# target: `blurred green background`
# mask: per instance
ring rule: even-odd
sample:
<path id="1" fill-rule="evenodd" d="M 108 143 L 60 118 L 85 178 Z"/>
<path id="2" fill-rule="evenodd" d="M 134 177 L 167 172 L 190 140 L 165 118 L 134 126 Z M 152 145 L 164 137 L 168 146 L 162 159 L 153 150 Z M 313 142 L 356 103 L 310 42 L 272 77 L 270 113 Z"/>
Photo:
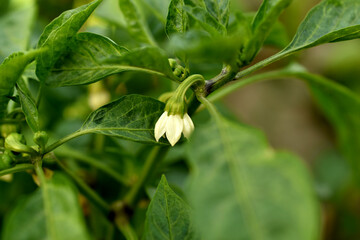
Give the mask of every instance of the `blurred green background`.
<path id="1" fill-rule="evenodd" d="M 346 163 L 337 149 L 337 145 L 333 129 L 316 107 L 305 84 L 299 80 L 283 79 L 282 80 L 262 82 L 248 86 L 226 97 L 222 102 L 240 121 L 263 130 L 274 148 L 295 152 L 305 160 L 313 176 L 316 190 L 323 207 L 323 239 L 332 240 L 360 239 L 360 193 L 351 181 L 350 172 Z M 149 80 L 149 76 L 137 73 L 135 77 L 140 81 L 132 82 L 127 80 L 134 77 L 134 73 L 125 73 L 120 76 L 112 76 L 101 82 L 88 86 L 54 89 L 48 89 L 39 111 L 48 113 L 41 119 L 45 129 L 53 130 L 59 137 L 76 129 L 91 110 L 121 95 L 135 92 L 157 97 L 161 93 L 172 88 L 172 84 L 157 78 Z M 360 40 L 355 40 L 324 45 L 303 51 L 292 58 L 307 67 L 310 72 L 320 74 L 345 86 L 360 94 Z M 106 35 L 119 44 L 130 48 L 135 47 L 123 27 L 123 21 L 117 10 L 117 0 L 105 0 L 102 5 L 88 21 L 84 30 Z M 91 1 L 81 0 L 37 0 L 38 12 L 29 47 L 34 47 L 44 27 L 54 18 L 64 11 Z M 156 39 L 165 46 L 166 36 L 164 32 L 164 23 L 157 18 L 156 14 L 166 15 L 168 0 L 138 0 L 146 16 L 150 28 Z M 310 9 L 320 1 L 316 0 L 297 0 L 282 14 L 281 19 L 290 40 L 302 20 Z M 12 199 L 33 189 L 34 185 L 25 186 L 20 184 L 27 176 L 21 174 L 13 180 L 17 187 L 12 187 L 7 183 L 0 180 L 0 191 L 11 194 L 5 199 L 0 199 L 0 223 Z M 254 13 L 261 4 L 261 0 L 232 0 L 233 10 L 241 10 Z M 221 65 L 205 64 L 194 65 L 193 71 L 206 72 L 209 78 L 215 75 L 221 69 Z M 19 5 L 27 0 L 13 0 L 11 4 L 6 0 L 0 0 L 0 21 L 15 1 Z M 265 58 L 277 52 L 279 48 L 267 46 L 260 52 L 255 61 Z M 285 66 L 291 59 L 286 59 L 264 69 L 265 71 Z M 80 138 L 75 144 L 82 146 L 90 137 Z M 6 55 L 0 53 L 1 62 Z M 155 15 L 153 9 L 158 9 Z"/>

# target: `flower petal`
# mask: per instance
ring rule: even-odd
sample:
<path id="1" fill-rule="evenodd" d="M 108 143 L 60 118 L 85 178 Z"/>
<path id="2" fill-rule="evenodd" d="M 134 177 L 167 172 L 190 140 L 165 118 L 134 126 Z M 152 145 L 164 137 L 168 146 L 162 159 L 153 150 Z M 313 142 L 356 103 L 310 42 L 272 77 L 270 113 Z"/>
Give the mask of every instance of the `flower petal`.
<path id="1" fill-rule="evenodd" d="M 194 129 L 194 125 L 192 120 L 188 114 L 186 113 L 183 117 L 183 133 L 186 138 L 189 138 Z"/>
<path id="2" fill-rule="evenodd" d="M 171 145 L 174 146 L 179 140 L 181 136 L 183 129 L 183 121 L 179 115 L 169 115 L 166 124 L 166 136 Z"/>
<path id="3" fill-rule="evenodd" d="M 165 134 L 166 128 L 166 123 L 168 119 L 168 114 L 166 110 L 160 117 L 156 123 L 154 131 L 154 135 L 157 142 L 158 142 L 161 137 Z"/>

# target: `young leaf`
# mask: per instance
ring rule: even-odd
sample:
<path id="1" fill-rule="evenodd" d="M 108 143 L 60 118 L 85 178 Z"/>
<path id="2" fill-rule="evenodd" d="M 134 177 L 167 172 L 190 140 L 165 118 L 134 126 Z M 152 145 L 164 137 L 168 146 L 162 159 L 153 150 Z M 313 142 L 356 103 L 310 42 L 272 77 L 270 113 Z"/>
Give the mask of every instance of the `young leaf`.
<path id="1" fill-rule="evenodd" d="M 147 26 L 143 16 L 140 10 L 134 1 L 135 0 L 119 0 L 120 9 L 123 14 L 129 33 L 133 38 L 142 43 L 149 44 L 155 46 L 156 46 L 156 44 Z"/>
<path id="2" fill-rule="evenodd" d="M 172 240 L 195 239 L 194 231 L 191 220 L 191 209 L 170 187 L 167 182 L 165 176 L 162 176 L 161 180 L 147 210 L 145 226 L 145 230 L 143 238 L 145 240 Z"/>
<path id="3" fill-rule="evenodd" d="M 58 240 L 79 239 L 90 239 L 86 229 L 84 218 L 80 208 L 77 191 L 71 182 L 63 175 L 55 174 L 52 179 L 46 182 L 42 188 L 38 190 L 32 195 L 24 201 L 17 205 L 7 220 L 4 228 L 3 237 L 4 240 L 20 239 L 54 239 Z"/>
<path id="4" fill-rule="evenodd" d="M 155 47 L 143 47 L 129 52 L 125 49 L 117 45 L 107 38 L 102 36 L 90 33 L 79 33 L 76 37 L 73 42 L 72 46 L 67 53 L 63 55 L 55 65 L 45 83 L 49 86 L 55 87 L 79 85 L 92 83 L 110 75 L 126 71 L 138 71 L 170 78 L 170 79 L 177 80 L 173 73 L 168 61 L 167 56 Z"/>
<path id="5" fill-rule="evenodd" d="M 184 0 L 172 0 L 170 3 L 167 16 L 166 27 L 165 29 L 168 36 L 175 33 L 184 33 L 187 31 L 188 25 L 188 17 L 184 8 L 185 5 Z"/>
<path id="6" fill-rule="evenodd" d="M 36 9 L 36 5 L 34 0 L 26 0 L 20 5 L 12 6 L 11 7 L 12 3 L 10 3 L 9 11 L 4 15 L 0 17 L 0 62 L 6 57 L 15 52 L 27 50 L 31 33 L 32 27 L 35 19 Z M 6 2 L 2 0 L 1 3 Z"/>
<path id="7" fill-rule="evenodd" d="M 194 209 L 196 223 L 204 239 L 264 239 L 284 240 L 293 239 L 306 240 L 317 239 L 319 232 L 319 221 L 318 208 L 307 170 L 298 158 L 291 154 L 276 152 L 268 146 L 263 136 L 257 131 L 248 127 L 232 122 L 218 115 L 213 114 L 216 120 L 209 123 L 205 126 L 197 128 L 189 145 L 189 157 L 193 169 L 188 197 Z"/>
<path id="8" fill-rule="evenodd" d="M 260 49 L 273 27 L 282 11 L 290 4 L 292 0 L 264 0 L 257 13 L 253 21 L 252 26 L 252 30 L 253 34 L 244 51 L 245 55 L 241 57 L 243 62 L 247 63 L 252 61 Z"/>
<path id="9" fill-rule="evenodd" d="M 0 119 L 4 117 L 6 113 L 6 108 L 7 104 L 11 95 L 15 86 L 16 81 L 20 78 L 24 70 L 29 63 L 34 60 L 37 55 L 39 54 L 40 50 L 35 50 L 29 52 L 25 54 L 21 53 L 15 53 L 11 55 L 7 58 L 4 61 L 0 66 Z"/>
<path id="10" fill-rule="evenodd" d="M 157 143 L 154 137 L 154 127 L 157 120 L 163 112 L 164 104 L 161 102 L 149 97 L 138 95 L 126 95 L 113 102 L 106 105 L 92 112 L 78 132 L 78 136 L 89 133 L 96 133 L 123 138 L 128 140 L 147 143 Z"/>
<path id="11" fill-rule="evenodd" d="M 34 133 L 38 131 L 39 131 L 39 121 L 38 112 L 36 104 L 30 95 L 29 95 L 18 86 L 17 89 L 18 94 L 20 99 L 21 107 L 25 116 L 26 121 Z"/>
<path id="12" fill-rule="evenodd" d="M 204 0 L 206 7 L 208 11 L 214 18 L 218 20 L 218 22 L 225 26 L 227 26 L 228 21 L 229 17 L 229 11 L 230 1 L 228 0 Z"/>
<path id="13" fill-rule="evenodd" d="M 40 37 L 38 44 L 38 48 L 42 48 L 46 50 L 37 58 L 37 64 L 36 73 L 38 77 L 41 81 L 45 81 L 50 73 L 55 64 L 62 55 L 67 49 L 72 39 L 76 34 L 81 27 L 95 9 L 103 0 L 96 0 L 86 5 L 70 10 L 64 12 L 47 26 L 44 31 Z"/>

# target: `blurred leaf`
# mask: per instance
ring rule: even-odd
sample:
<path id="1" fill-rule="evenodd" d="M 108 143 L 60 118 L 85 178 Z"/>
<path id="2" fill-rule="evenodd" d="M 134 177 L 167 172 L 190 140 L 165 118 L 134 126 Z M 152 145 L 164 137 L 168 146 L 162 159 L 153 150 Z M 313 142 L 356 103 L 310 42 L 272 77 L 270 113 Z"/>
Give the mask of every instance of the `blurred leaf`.
<path id="1" fill-rule="evenodd" d="M 26 121 L 34 133 L 38 131 L 39 131 L 39 119 L 37 107 L 35 102 L 30 95 L 29 95 L 19 87 L 18 86 L 17 90 L 20 100 L 22 110 L 25 116 Z"/>
<path id="2" fill-rule="evenodd" d="M 55 239 L 59 240 L 64 239 L 89 239 L 84 220 L 79 203 L 77 191 L 71 182 L 63 175 L 59 174 L 55 174 L 52 179 L 48 181 L 44 184 L 43 188 L 38 190 L 25 200 L 19 203 L 11 213 L 8 218 L 4 227 L 3 240 L 25 239 Z"/>
<path id="3" fill-rule="evenodd" d="M 19 5 L 10 8 L 11 10 L 0 17 L 0 62 L 6 57 L 15 52 L 27 50 L 31 33 L 32 27 L 35 19 L 36 9 L 35 0 L 28 0 Z M 7 1 L 1 0 L 1 4 L 5 4 Z M 0 6 L 1 10 L 6 6 Z"/>
<path id="4" fill-rule="evenodd" d="M 38 44 L 38 48 L 44 48 L 45 50 L 37 59 L 37 64 L 36 73 L 38 77 L 41 81 L 46 81 L 46 80 L 55 64 L 61 56 L 67 49 L 71 43 L 71 39 L 73 38 L 84 23 L 95 9 L 103 0 L 96 0 L 86 5 L 70 10 L 64 12 L 47 26 L 44 31 L 40 37 Z"/>
<path id="5" fill-rule="evenodd" d="M 6 58 L 0 66 L 0 119 L 4 117 L 6 113 L 7 105 L 9 100 L 8 96 L 12 95 L 13 90 L 15 86 L 16 81 L 20 78 L 24 70 L 29 63 L 34 60 L 34 59 L 39 53 L 38 49 L 27 53 L 26 54 L 22 53 L 15 53 Z"/>
<path id="6" fill-rule="evenodd" d="M 94 14 L 99 17 L 105 20 L 122 28 L 126 28 L 126 23 L 123 15 L 119 7 L 119 3 L 118 0 L 106 0 L 95 10 Z"/>
<path id="7" fill-rule="evenodd" d="M 50 86 L 54 87 L 85 84 L 92 83 L 112 74 L 122 71 L 118 66 L 112 66 L 104 63 L 104 61 L 112 57 L 122 56 L 123 54 L 129 52 L 124 48 L 119 46 L 108 38 L 92 33 L 77 33 L 69 46 L 69 49 L 59 58 L 51 72 L 45 83 Z"/>
<path id="8" fill-rule="evenodd" d="M 170 3 L 171 0 L 161 0 L 163 1 L 155 0 L 142 0 L 148 9 L 149 7 L 150 9 L 153 13 L 160 21 L 164 23 L 166 22 L 166 18 L 168 14 L 168 10 Z"/>
<path id="9" fill-rule="evenodd" d="M 218 22 L 225 26 L 227 26 L 228 21 L 229 17 L 229 12 L 230 0 L 204 0 L 206 7 L 208 11 L 214 18 L 218 20 Z"/>
<path id="10" fill-rule="evenodd" d="M 79 135 L 90 133 L 96 133 L 123 138 L 128 140 L 146 143 L 151 143 L 158 144 L 154 137 L 154 127 L 157 120 L 163 112 L 164 104 L 161 102 L 149 97 L 138 95 L 126 95 L 113 102 L 106 105 L 92 112 L 79 131 Z"/>
<path id="11" fill-rule="evenodd" d="M 226 31 L 226 28 L 220 23 L 209 13 L 204 8 L 200 7 L 193 7 L 185 6 L 184 8 L 188 15 L 192 19 L 194 23 L 199 25 L 200 27 L 201 28 L 210 33 L 212 36 L 225 35 Z"/>
<path id="12" fill-rule="evenodd" d="M 140 10 L 136 4 L 134 0 L 119 0 L 119 3 L 120 9 L 124 17 L 129 34 L 135 39 L 140 42 L 152 45 L 156 45 L 144 19 L 144 16 L 142 15 Z"/>
<path id="13" fill-rule="evenodd" d="M 252 61 L 264 43 L 264 42 L 268 36 L 282 11 L 290 4 L 292 0 L 264 0 L 257 13 L 252 23 L 252 37 L 248 43 L 244 51 L 245 55 L 241 57 L 243 62 L 246 64 Z"/>
<path id="14" fill-rule="evenodd" d="M 166 29 L 165 29 L 168 36 L 169 36 L 174 33 L 184 33 L 187 31 L 188 23 L 188 17 L 184 8 L 185 5 L 184 0 L 172 0 L 170 3 L 168 11 L 167 19 L 166 24 Z"/>
<path id="15" fill-rule="evenodd" d="M 360 27 L 360 15 L 358 14 L 360 10 L 360 2 L 351 0 L 324 0 L 310 11 L 299 27 L 295 36 L 292 41 L 283 51 L 278 54 L 283 55 L 287 55 L 296 51 L 325 43 L 343 40 L 347 40 L 359 37 Z"/>
<path id="16" fill-rule="evenodd" d="M 195 239 L 193 227 L 191 221 L 191 209 L 170 187 L 167 182 L 165 176 L 162 176 L 161 180 L 147 210 L 145 228 L 143 239 L 149 240 L 153 239 L 154 240 L 174 240 Z"/>
<path id="17" fill-rule="evenodd" d="M 264 45 L 273 46 L 281 49 L 287 46 L 290 41 L 287 31 L 285 27 L 281 22 L 277 21 L 274 25 L 272 29 L 269 34 L 265 40 Z"/>
<path id="18" fill-rule="evenodd" d="M 235 123 L 216 115 L 216 120 L 197 128 L 189 145 L 189 156 L 192 167 L 192 176 L 190 180 L 190 190 L 187 195 L 193 205 L 197 226 L 202 234 L 202 239 L 265 239 L 283 240 L 293 239 L 306 240 L 317 239 L 319 234 L 319 223 L 318 208 L 307 170 L 298 158 L 291 154 L 274 152 L 267 144 L 263 136 L 257 131 L 248 127 Z"/>

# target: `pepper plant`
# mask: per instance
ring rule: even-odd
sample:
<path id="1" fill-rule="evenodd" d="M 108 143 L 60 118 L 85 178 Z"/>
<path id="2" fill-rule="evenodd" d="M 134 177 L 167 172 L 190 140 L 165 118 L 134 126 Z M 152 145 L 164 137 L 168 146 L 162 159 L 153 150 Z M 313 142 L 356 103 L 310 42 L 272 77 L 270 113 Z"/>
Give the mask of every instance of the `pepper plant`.
<path id="1" fill-rule="evenodd" d="M 1 185 L 0 196 L 1 209 L 10 209 L 1 222 L 1 238 L 5 240 L 24 239 L 216 239 L 247 239 L 306 240 L 321 239 L 322 218 L 318 200 L 315 195 L 312 178 L 302 160 L 294 154 L 273 149 L 260 131 L 235 120 L 216 101 L 238 89 L 259 81 L 292 77 L 303 80 L 308 86 L 313 98 L 335 131 L 339 148 L 351 167 L 356 183 L 360 174 L 360 98 L 352 90 L 324 77 L 310 73 L 293 58 L 289 61 L 289 55 L 322 44 L 360 38 L 360 2 L 356 0 L 323 0 L 309 11 L 289 44 L 282 37 L 279 16 L 290 4 L 292 0 L 264 0 L 256 13 L 242 12 L 229 0 L 96 0 L 64 12 L 48 24 L 41 33 L 39 23 L 35 29 L 36 4 L 34 0 L 1 0 L 0 31 L 0 57 L 3 61 L 0 67 L 0 176 L 10 181 Z M 262 47 L 270 42 L 283 49 L 271 57 L 253 62 Z M 257 72 L 262 68 L 285 58 L 288 65 L 277 70 Z M 64 115 L 81 117 L 83 124 L 62 125 Z"/>

